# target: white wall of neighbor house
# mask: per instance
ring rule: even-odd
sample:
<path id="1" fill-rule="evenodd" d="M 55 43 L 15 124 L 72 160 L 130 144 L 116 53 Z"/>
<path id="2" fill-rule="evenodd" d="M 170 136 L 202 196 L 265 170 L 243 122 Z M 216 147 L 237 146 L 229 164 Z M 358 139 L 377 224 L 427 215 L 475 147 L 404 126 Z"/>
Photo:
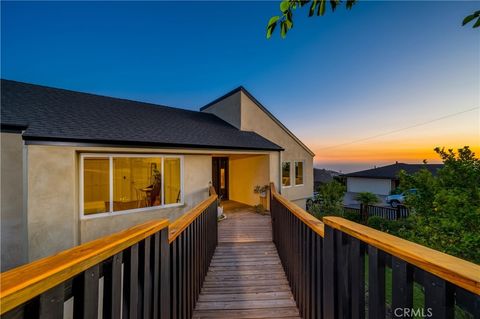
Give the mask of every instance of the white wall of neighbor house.
<path id="1" fill-rule="evenodd" d="M 4 271 L 24 263 L 27 261 L 27 231 L 25 223 L 26 217 L 23 202 L 23 185 L 24 181 L 23 176 L 23 143 L 21 134 L 1 132 L 0 141 L 1 147 L 0 151 L 1 155 L 1 179 L 0 184 L 1 192 L 0 196 L 1 245 L 1 252 L 0 271 Z"/>
<path id="2" fill-rule="evenodd" d="M 370 192 L 379 195 L 389 195 L 392 188 L 392 184 L 390 179 L 375 179 L 369 178 L 351 177 L 347 177 L 347 192 L 357 193 L 360 192 Z"/>

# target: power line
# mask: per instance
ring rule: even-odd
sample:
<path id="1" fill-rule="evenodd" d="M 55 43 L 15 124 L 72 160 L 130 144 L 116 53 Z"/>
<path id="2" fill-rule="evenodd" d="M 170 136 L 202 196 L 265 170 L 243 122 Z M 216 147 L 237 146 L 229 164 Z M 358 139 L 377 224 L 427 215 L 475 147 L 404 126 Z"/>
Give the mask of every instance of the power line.
<path id="1" fill-rule="evenodd" d="M 428 124 L 451 117 L 461 114 L 473 111 L 479 109 L 479 107 L 474 107 L 469 109 L 450 114 L 424 122 L 420 123 L 394 130 L 378 134 L 363 138 L 340 144 L 323 148 L 319 149 L 322 150 L 337 148 L 343 146 L 349 145 L 384 136 L 399 132 L 405 130 L 421 126 Z"/>

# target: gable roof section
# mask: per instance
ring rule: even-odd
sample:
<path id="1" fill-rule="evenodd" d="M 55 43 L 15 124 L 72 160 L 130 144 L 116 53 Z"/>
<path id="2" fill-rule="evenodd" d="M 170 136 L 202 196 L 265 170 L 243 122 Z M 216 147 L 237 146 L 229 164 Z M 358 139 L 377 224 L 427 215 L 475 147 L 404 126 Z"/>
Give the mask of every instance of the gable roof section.
<path id="1" fill-rule="evenodd" d="M 347 177 L 361 177 L 365 178 L 388 179 L 396 179 L 398 174 L 401 170 L 405 170 L 408 174 L 412 174 L 418 171 L 423 168 L 425 168 L 435 175 L 438 169 L 442 168 L 444 164 L 414 164 L 398 163 L 393 164 L 385 166 L 372 169 L 365 170 L 341 175 Z"/>
<path id="2" fill-rule="evenodd" d="M 300 145 L 312 156 L 316 155 L 297 137 L 281 122 L 247 90 L 242 86 L 240 86 L 218 98 L 200 108 L 200 111 L 203 111 L 222 100 L 238 92 L 242 92 L 250 99 L 266 114 L 278 125 L 290 136 Z"/>
<path id="3" fill-rule="evenodd" d="M 24 129 L 23 138 L 27 141 L 50 141 L 142 146 L 183 147 L 225 149 L 264 150 L 282 151 L 281 147 L 253 132 L 241 131 L 212 114 L 175 108 L 159 105 L 66 90 L 8 80 L 1 80 L 1 121 L 2 131 Z"/>

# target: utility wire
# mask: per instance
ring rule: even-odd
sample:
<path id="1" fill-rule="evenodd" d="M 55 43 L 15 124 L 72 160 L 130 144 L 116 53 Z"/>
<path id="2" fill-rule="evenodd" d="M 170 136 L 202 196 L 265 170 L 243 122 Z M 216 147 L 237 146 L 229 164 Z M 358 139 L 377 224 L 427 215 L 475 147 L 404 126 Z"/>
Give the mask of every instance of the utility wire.
<path id="1" fill-rule="evenodd" d="M 384 136 L 399 132 L 405 130 L 421 126 L 428 124 L 458 115 L 476 110 L 478 110 L 480 107 L 475 107 L 468 109 L 447 115 L 424 122 L 420 123 L 394 130 L 383 133 L 378 134 L 363 138 L 340 144 L 323 148 L 319 150 L 324 150 L 336 148 L 343 146 L 349 145 Z"/>

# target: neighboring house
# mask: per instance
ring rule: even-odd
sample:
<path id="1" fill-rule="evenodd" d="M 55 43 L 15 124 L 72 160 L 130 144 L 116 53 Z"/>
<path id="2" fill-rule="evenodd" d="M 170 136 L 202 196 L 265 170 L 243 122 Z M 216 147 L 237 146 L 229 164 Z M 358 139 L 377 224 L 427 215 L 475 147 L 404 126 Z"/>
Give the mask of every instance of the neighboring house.
<path id="1" fill-rule="evenodd" d="M 403 170 L 410 174 L 412 174 L 423 168 L 425 168 L 435 174 L 437 170 L 443 166 L 443 164 L 408 164 L 395 162 L 395 164 L 375 168 L 341 175 L 342 177 L 346 179 L 347 191 L 345 198 L 345 204 L 353 204 L 357 203 L 354 199 L 355 195 L 360 192 L 370 192 L 379 196 L 382 200 L 394 190 L 398 187 L 399 183 L 398 173 Z"/>
<path id="2" fill-rule="evenodd" d="M 254 185 L 265 185 L 273 181 L 284 196 L 304 207 L 306 197 L 311 195 L 313 184 L 313 153 L 278 120 L 242 87 L 236 89 L 203 107 L 199 112 L 6 80 L 1 81 L 1 230 L 2 270 L 46 256 L 151 219 L 169 218 L 174 219 L 208 196 L 208 187 L 211 182 L 223 198 L 251 205 L 259 203 L 259 196 L 253 193 Z"/>
<path id="3" fill-rule="evenodd" d="M 332 181 L 333 181 L 334 177 L 340 176 L 339 175 L 339 173 L 331 170 L 321 169 L 315 168 L 313 169 L 314 177 L 314 191 L 316 191 L 320 186 L 328 183 Z"/>

